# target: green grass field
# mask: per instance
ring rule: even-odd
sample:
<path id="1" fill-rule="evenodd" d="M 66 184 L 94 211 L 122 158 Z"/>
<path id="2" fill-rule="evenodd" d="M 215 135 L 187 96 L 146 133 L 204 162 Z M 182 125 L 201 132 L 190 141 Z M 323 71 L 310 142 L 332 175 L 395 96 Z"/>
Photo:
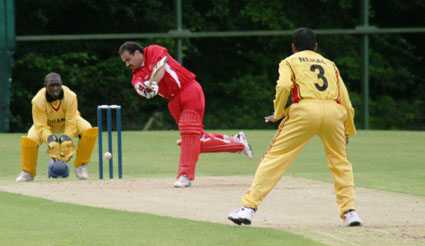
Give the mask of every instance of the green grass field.
<path id="1" fill-rule="evenodd" d="M 251 227 L 242 227 L 157 216 L 146 214 L 73 205 L 8 193 L 0 191 L 0 245 L 308 245 L 323 245 L 309 239 L 280 230 Z M 396 192 L 425 197 L 425 132 L 377 131 L 359 131 L 357 136 L 351 138 L 348 149 L 349 157 L 353 165 L 356 186 Z M 163 177 L 175 177 L 179 158 L 179 147 L 174 143 L 179 137 L 178 131 L 150 131 L 148 132 L 123 132 L 123 162 L 124 178 Z M 253 161 L 234 154 L 222 153 L 202 154 L 197 165 L 197 176 L 253 176 L 259 161 L 275 134 L 274 130 L 250 130 L 246 132 L 254 150 L 255 156 Z M 318 138 L 314 138 L 292 165 L 285 175 L 306 178 L 332 183 L 332 180 L 322 146 Z M 14 183 L 20 169 L 20 134 L 0 134 L 0 155 L 2 159 L 0 166 L 0 185 Z M 36 181 L 48 181 L 46 168 L 49 160 L 46 154 L 46 145 L 41 145 L 39 155 Z M 98 180 L 98 154 L 96 146 L 89 169 L 90 179 Z M 73 170 L 69 178 L 62 181 L 76 180 Z M 231 135 L 236 132 L 227 130 L 218 132 Z M 108 177 L 106 164 L 104 178 Z"/>

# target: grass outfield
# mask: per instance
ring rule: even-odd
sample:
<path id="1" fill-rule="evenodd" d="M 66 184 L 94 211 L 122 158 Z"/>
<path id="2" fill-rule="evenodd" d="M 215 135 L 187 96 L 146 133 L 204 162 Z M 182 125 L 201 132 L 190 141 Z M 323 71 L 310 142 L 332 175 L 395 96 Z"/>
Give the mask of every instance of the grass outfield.
<path id="1" fill-rule="evenodd" d="M 0 192 L 0 231 L 1 245 L 41 245 L 45 246 L 72 245 L 153 245 L 157 246 L 182 245 L 280 245 L 305 245 L 310 246 L 321 245 L 303 237 L 294 235 L 283 231 L 249 227 L 241 227 L 203 222 L 198 222 L 182 219 L 175 219 L 154 215 L 72 205 L 64 203 L 57 203 L 47 200 Z"/>
<path id="2" fill-rule="evenodd" d="M 253 227 L 241 227 L 163 217 L 146 214 L 127 212 L 59 203 L 47 200 L 0 192 L 0 236 L 2 245 L 113 245 L 121 244 L 156 245 L 322 245 L 308 239 L 279 230 L 265 229 Z M 356 186 L 397 192 L 421 196 L 425 196 L 425 132 L 375 131 L 359 131 L 358 136 L 350 138 L 350 143 L 348 149 L 349 157 L 353 165 Z M 179 136 L 177 131 L 150 131 L 148 132 L 123 132 L 123 146 L 124 178 L 159 177 L 172 177 L 176 175 L 180 148 L 174 143 Z M 256 155 L 252 161 L 239 155 L 226 153 L 202 154 L 197 166 L 197 176 L 252 176 L 262 155 L 276 132 L 272 130 L 250 130 L 246 132 Z M 332 178 L 327 168 L 327 162 L 320 141 L 315 137 L 290 167 L 286 175 L 308 178 L 332 183 Z M 14 182 L 20 170 L 20 134 L 0 134 L 0 155 L 2 159 L 0 166 L 0 185 Z M 46 154 L 46 145 L 41 145 L 39 155 L 36 180 L 47 180 L 46 168 L 49 160 Z M 89 167 L 90 179 L 94 180 L 98 179 L 97 147 Z M 70 177 L 62 182 L 76 180 L 75 175 L 72 171 Z M 218 132 L 231 135 L 236 132 L 227 130 Z M 104 177 L 108 177 L 106 165 Z"/>

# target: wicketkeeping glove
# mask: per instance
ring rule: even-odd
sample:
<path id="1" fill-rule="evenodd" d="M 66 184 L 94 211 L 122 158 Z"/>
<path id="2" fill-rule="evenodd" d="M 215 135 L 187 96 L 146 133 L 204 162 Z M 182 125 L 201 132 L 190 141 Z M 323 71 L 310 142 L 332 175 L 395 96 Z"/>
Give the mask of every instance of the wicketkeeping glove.
<path id="1" fill-rule="evenodd" d="M 47 150 L 47 154 L 54 159 L 57 160 L 60 158 L 60 153 L 59 155 L 60 150 L 59 141 L 56 135 L 49 135 L 47 139 L 48 148 Z"/>
<path id="2" fill-rule="evenodd" d="M 68 162 L 76 151 L 76 148 L 72 141 L 72 140 L 69 136 L 65 135 L 62 135 L 59 139 L 60 146 L 60 150 L 59 153 L 60 157 L 59 160 L 61 160 L 65 162 Z"/>
<path id="3" fill-rule="evenodd" d="M 148 81 L 144 81 L 146 82 L 137 82 L 134 86 L 138 94 L 148 99 L 150 99 L 157 95 L 159 90 L 159 86 L 158 86 L 157 82 L 153 81 L 150 86 L 149 88 L 147 85 Z"/>

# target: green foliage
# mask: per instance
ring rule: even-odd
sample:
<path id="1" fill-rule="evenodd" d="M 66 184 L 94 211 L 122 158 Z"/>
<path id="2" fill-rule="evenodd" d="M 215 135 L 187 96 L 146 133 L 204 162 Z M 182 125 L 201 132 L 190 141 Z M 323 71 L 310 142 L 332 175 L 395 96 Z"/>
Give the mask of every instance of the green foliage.
<path id="1" fill-rule="evenodd" d="M 396 101 L 390 96 L 380 96 L 377 100 L 371 103 L 371 111 L 372 115 L 376 115 L 380 117 L 371 117 L 371 124 L 374 126 L 382 126 L 386 129 L 398 130 L 402 129 L 411 130 L 417 129 L 421 129 L 423 126 L 424 114 L 418 114 L 425 106 L 424 101 L 418 100 L 410 101 L 403 99 Z"/>
<path id="2" fill-rule="evenodd" d="M 142 32 L 165 32 L 174 27 L 173 5 L 166 1 L 147 0 L 141 1 L 124 2 L 120 0 L 108 0 L 104 1 L 90 0 L 63 1 L 47 0 L 39 1 L 21 0 L 16 2 L 16 15 L 17 35 L 73 34 L 102 33 L 123 33 Z"/>
<path id="3" fill-rule="evenodd" d="M 100 104 L 123 104 L 123 125 L 125 129 L 141 129 L 155 112 L 165 113 L 153 124 L 153 129 L 175 129 L 176 125 L 171 117 L 167 115 L 167 102 L 157 98 L 150 100 L 140 99 L 134 92 L 130 84 L 131 74 L 124 66 L 117 54 L 118 47 L 125 40 L 83 40 L 81 41 L 17 42 L 11 97 L 11 132 L 26 131 L 31 124 L 31 98 L 42 86 L 44 76 L 51 71 L 59 72 L 66 84 L 78 94 L 80 111 L 91 123 L 95 125 L 95 107 Z M 291 54 L 291 38 L 287 36 L 271 37 L 199 38 L 183 40 L 184 65 L 197 75 L 197 80 L 202 84 L 206 97 L 205 125 L 210 128 L 268 128 L 261 119 L 271 112 L 279 61 Z M 168 1 L 147 0 L 123 3 L 119 0 L 38 1 L 21 0 L 16 2 L 16 35 L 135 33 L 167 32 L 176 28 L 174 6 Z M 370 125 L 372 129 L 398 129 L 425 130 L 425 112 L 422 108 L 425 103 L 425 71 L 423 67 L 425 55 L 422 45 L 424 34 L 370 34 Z M 295 1 L 263 0 L 208 1 L 186 0 L 182 2 L 182 28 L 194 32 L 251 30 L 293 30 L 302 26 L 308 26 L 314 29 L 353 28 L 360 25 L 360 5 L 358 1 L 348 0 Z M 336 63 L 353 99 L 356 112 L 356 124 L 362 120 L 360 35 L 318 35 L 319 52 Z M 425 26 L 423 15 L 425 4 L 418 0 L 402 4 L 394 0 L 386 2 L 384 10 L 379 3 L 370 2 L 370 24 L 380 27 Z M 171 55 L 175 55 L 175 39 L 134 40 L 144 45 L 159 44 L 168 48 Z"/>
<path id="4" fill-rule="evenodd" d="M 216 88 L 211 88 L 210 94 L 217 95 L 221 94 L 220 98 L 212 97 L 207 101 L 207 113 L 205 119 L 207 123 L 206 127 L 214 129 L 221 128 L 246 128 L 250 129 L 255 128 L 269 128 L 273 126 L 264 123 L 264 117 L 272 113 L 273 111 L 273 106 L 274 90 L 264 90 L 265 85 L 264 81 L 268 81 L 265 75 L 254 76 L 250 74 L 245 75 L 230 81 L 216 84 Z M 227 98 L 225 105 L 223 105 L 222 98 Z M 208 110 L 211 108 L 215 110 Z"/>

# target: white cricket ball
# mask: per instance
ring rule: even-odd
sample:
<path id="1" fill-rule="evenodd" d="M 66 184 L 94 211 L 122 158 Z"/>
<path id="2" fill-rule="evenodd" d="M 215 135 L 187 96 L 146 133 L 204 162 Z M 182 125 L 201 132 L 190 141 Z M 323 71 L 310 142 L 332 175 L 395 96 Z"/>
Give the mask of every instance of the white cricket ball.
<path id="1" fill-rule="evenodd" d="M 112 158 L 112 154 L 109 152 L 105 152 L 104 154 L 104 158 L 108 160 L 110 160 Z"/>

